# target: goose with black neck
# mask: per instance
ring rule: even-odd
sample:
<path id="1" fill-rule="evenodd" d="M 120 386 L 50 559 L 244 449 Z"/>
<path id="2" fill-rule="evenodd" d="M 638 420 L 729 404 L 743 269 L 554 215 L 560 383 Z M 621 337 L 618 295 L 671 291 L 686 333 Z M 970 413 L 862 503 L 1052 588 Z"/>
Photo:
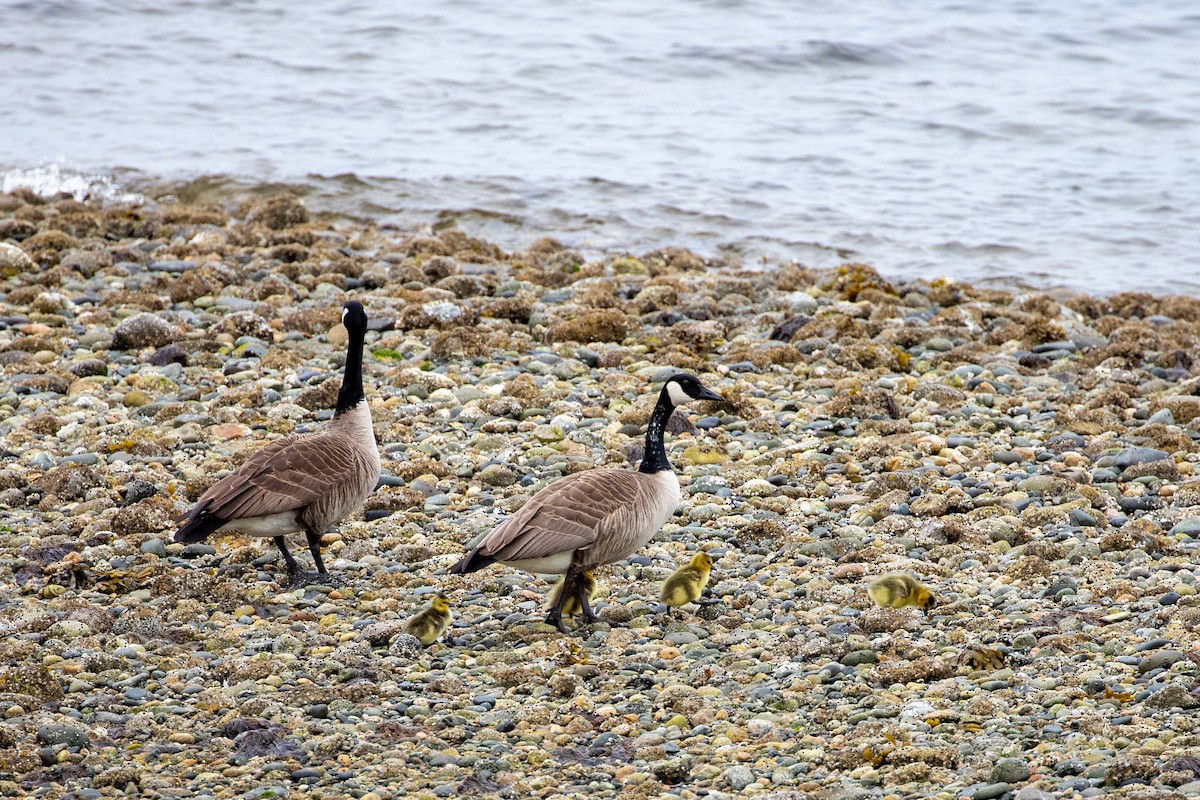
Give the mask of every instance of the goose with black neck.
<path id="1" fill-rule="evenodd" d="M 706 388 L 692 375 L 677 373 L 664 382 L 647 426 L 644 456 L 636 472 L 614 469 L 596 469 L 565 476 L 536 493 L 522 508 L 490 532 L 468 554 L 451 568 L 452 573 L 467 574 L 499 563 L 533 573 L 563 575 L 563 583 L 545 621 L 565 633 L 562 617 L 564 604 L 571 600 L 579 606 L 586 623 L 598 621 L 592 609 L 584 575 L 600 566 L 625 559 L 647 544 L 674 512 L 680 497 L 679 482 L 666 455 L 664 439 L 665 426 L 675 408 L 695 400 L 723 401 L 722 396 Z"/>
<path id="2" fill-rule="evenodd" d="M 363 393 L 362 359 L 368 319 L 362 304 L 351 300 L 342 307 L 342 319 L 348 335 L 345 369 L 332 420 L 317 432 L 283 437 L 262 448 L 241 466 L 209 488 L 186 514 L 174 538 L 175 542 L 195 543 L 220 530 L 238 531 L 250 537 L 272 538 L 286 562 L 290 585 L 341 582 L 328 574 L 321 556 L 320 541 L 324 531 L 360 507 L 376 486 L 382 468 L 373 430 L 370 409 Z M 287 548 L 285 536 L 303 531 L 318 572 L 305 574 Z"/>

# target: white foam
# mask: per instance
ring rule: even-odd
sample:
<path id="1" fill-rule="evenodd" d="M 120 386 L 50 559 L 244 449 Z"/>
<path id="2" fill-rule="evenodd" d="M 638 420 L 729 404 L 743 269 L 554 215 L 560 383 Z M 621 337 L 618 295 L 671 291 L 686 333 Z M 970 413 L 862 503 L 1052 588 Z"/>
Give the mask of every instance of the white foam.
<path id="1" fill-rule="evenodd" d="M 96 199 L 118 202 L 142 202 L 146 199 L 140 194 L 125 191 L 110 175 L 88 175 L 63 169 L 58 163 L 44 166 L 25 169 L 13 169 L 0 173 L 0 191 L 8 193 L 24 187 L 43 197 L 50 197 L 63 193 L 69 194 L 77 200 Z"/>

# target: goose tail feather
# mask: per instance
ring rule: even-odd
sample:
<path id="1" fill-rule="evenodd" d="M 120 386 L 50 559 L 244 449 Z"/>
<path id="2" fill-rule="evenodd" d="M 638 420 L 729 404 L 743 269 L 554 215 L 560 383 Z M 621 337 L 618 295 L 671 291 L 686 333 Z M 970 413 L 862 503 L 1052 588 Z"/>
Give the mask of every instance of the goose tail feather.
<path id="1" fill-rule="evenodd" d="M 496 559 L 488 555 L 482 553 L 477 547 L 449 569 L 452 574 L 466 574 L 483 569 L 495 563 Z"/>

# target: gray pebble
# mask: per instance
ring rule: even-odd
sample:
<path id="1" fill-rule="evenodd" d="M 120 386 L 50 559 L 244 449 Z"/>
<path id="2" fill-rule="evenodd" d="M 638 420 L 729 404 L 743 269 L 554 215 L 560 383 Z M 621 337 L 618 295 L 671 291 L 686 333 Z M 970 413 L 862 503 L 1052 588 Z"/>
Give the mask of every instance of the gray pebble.
<path id="1" fill-rule="evenodd" d="M 1195 538 L 1200 537 L 1200 517 L 1188 517 L 1181 520 L 1172 527 L 1169 532 L 1173 535 L 1184 534 Z"/>
<path id="2" fill-rule="evenodd" d="M 1134 446 L 1124 449 L 1115 455 L 1113 464 L 1122 469 L 1133 465 L 1168 459 L 1170 458 L 1170 454 L 1164 451 L 1151 448 Z"/>
<path id="3" fill-rule="evenodd" d="M 37 732 L 38 740 L 44 744 L 51 745 L 63 745 L 71 747 L 87 747 L 90 741 L 90 737 L 86 729 L 64 724 L 47 724 L 39 727 Z"/>
<path id="4" fill-rule="evenodd" d="M 995 764 L 991 773 L 991 779 L 998 783 L 1018 783 L 1028 780 L 1031 774 L 1031 769 L 1023 759 L 1017 758 L 1001 758 Z"/>
<path id="5" fill-rule="evenodd" d="M 1166 668 L 1179 661 L 1185 658 L 1184 654 L 1177 650 L 1160 650 L 1152 655 L 1142 658 L 1138 663 L 1137 667 L 1139 674 L 1143 674 L 1152 670 L 1162 668 Z"/>
<path id="6" fill-rule="evenodd" d="M 142 553 L 154 555 L 164 559 L 167 555 L 166 545 L 161 538 L 152 538 L 142 543 L 139 548 Z"/>
<path id="7" fill-rule="evenodd" d="M 742 791 L 754 781 L 754 776 L 750 769 L 744 766 L 738 765 L 727 768 L 724 774 L 725 781 L 731 789 L 738 792 Z"/>
<path id="8" fill-rule="evenodd" d="M 878 662 L 878 656 L 874 651 L 867 649 L 863 649 L 849 652 L 840 659 L 840 663 L 846 666 L 856 666 L 866 664 L 873 664 Z"/>
<path id="9" fill-rule="evenodd" d="M 1008 784 L 1003 782 L 998 782 L 978 788 L 971 795 L 974 800 L 993 800 L 1000 797 L 1009 791 L 1010 788 Z"/>

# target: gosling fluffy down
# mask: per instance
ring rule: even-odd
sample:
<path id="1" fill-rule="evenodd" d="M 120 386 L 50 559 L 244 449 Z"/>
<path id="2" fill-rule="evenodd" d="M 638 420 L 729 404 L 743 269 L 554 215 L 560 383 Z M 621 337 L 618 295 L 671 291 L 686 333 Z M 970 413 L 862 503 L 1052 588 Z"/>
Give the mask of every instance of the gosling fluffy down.
<path id="1" fill-rule="evenodd" d="M 452 615 L 449 609 L 449 600 L 443 594 L 438 594 L 432 600 L 429 606 L 419 612 L 407 621 L 404 628 L 406 632 L 419 639 L 423 646 L 427 646 L 433 643 L 446 631 L 452 620 Z"/>
<path id="2" fill-rule="evenodd" d="M 872 582 L 868 588 L 869 595 L 876 604 L 885 608 L 902 608 L 910 605 L 928 613 L 936 603 L 936 598 L 932 591 L 915 578 L 905 573 L 893 573 L 881 577 Z"/>
<path id="3" fill-rule="evenodd" d="M 569 595 L 562 599 L 562 615 L 572 616 L 582 613 L 583 607 L 580 598 L 585 596 L 590 600 L 596 597 L 598 585 L 591 570 L 581 574 L 578 580 L 578 593 Z M 566 578 L 559 580 L 552 589 L 548 597 L 546 609 L 550 610 L 559 604 Z"/>
<path id="4" fill-rule="evenodd" d="M 707 552 L 698 552 L 687 565 L 679 568 L 664 582 L 660 595 L 660 600 L 669 607 L 674 608 L 685 605 L 690 602 L 698 602 L 702 592 L 709 579 L 713 560 Z"/>

